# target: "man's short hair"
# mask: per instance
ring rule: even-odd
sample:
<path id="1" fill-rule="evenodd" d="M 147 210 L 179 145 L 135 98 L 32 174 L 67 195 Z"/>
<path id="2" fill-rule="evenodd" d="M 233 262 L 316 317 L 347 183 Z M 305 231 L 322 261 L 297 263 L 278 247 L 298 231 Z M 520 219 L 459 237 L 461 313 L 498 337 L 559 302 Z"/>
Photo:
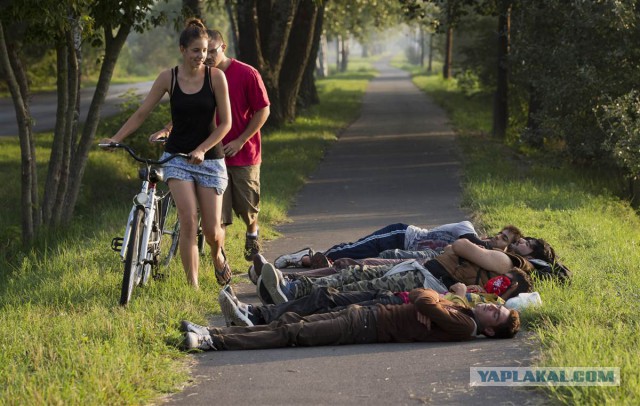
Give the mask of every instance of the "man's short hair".
<path id="1" fill-rule="evenodd" d="M 223 43 L 224 43 L 224 39 L 222 34 L 220 31 L 216 30 L 208 29 L 207 32 L 208 35 L 210 40 L 219 40 Z"/>
<path id="2" fill-rule="evenodd" d="M 509 225 L 504 226 L 501 231 L 507 231 L 514 235 L 513 239 L 514 240 L 509 242 L 512 243 L 518 241 L 521 237 L 522 239 L 523 235 L 519 228 L 514 225 L 509 224 Z"/>
<path id="3" fill-rule="evenodd" d="M 506 321 L 496 326 L 492 327 L 494 335 L 486 337 L 500 339 L 508 338 L 512 338 L 516 335 L 520 328 L 520 320 L 518 311 L 512 308 Z"/>

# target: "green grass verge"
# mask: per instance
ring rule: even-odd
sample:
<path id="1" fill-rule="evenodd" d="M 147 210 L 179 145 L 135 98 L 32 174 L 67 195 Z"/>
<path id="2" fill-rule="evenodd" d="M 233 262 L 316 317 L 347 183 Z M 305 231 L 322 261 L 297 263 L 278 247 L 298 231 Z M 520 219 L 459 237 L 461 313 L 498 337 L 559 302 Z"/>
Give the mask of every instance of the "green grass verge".
<path id="1" fill-rule="evenodd" d="M 627 201 L 616 197 L 622 193 L 623 182 L 603 171 L 571 167 L 548 157 L 520 153 L 489 137 L 491 121 L 491 97 L 486 95 L 466 96 L 455 88 L 455 80 L 445 84 L 439 75 L 428 76 L 414 72 L 414 82 L 447 110 L 458 133 L 464 156 L 464 189 L 463 204 L 472 210 L 478 221 L 487 229 L 499 229 L 503 224 L 517 224 L 526 234 L 544 238 L 555 248 L 561 259 L 574 273 L 572 284 L 560 287 L 550 283 L 536 284 L 544 305 L 538 309 L 524 312 L 523 318 L 529 328 L 535 332 L 542 350 L 536 365 L 550 367 L 620 367 L 622 384 L 618 387 L 579 386 L 548 388 L 548 394 L 566 404 L 635 404 L 640 397 L 639 357 L 636 350 L 640 344 L 640 324 L 638 294 L 640 290 L 640 220 Z"/>
<path id="2" fill-rule="evenodd" d="M 166 279 L 152 282 L 148 287 L 135 290 L 132 302 L 126 310 L 118 306 L 122 267 L 115 252 L 109 249 L 111 238 L 122 234 L 131 199 L 137 188 L 136 167 L 124 153 L 107 153 L 96 150 L 91 153 L 75 220 L 68 230 L 54 232 L 28 254 L 15 251 L 19 236 L 20 156 L 18 139 L 6 137 L 0 140 L 0 165 L 5 181 L 0 193 L 0 228 L 5 231 L 1 241 L 3 252 L 0 263 L 0 404 L 149 404 L 165 394 L 177 391 L 189 380 L 189 358 L 177 348 L 181 336 L 177 329 L 178 320 L 186 319 L 206 324 L 206 315 L 219 312 L 216 285 L 209 256 L 201 256 L 200 291 L 188 288 L 179 260 L 174 261 Z M 371 69 L 358 66 L 358 71 L 334 76 L 318 82 L 321 104 L 306 111 L 293 123 L 280 130 L 267 132 L 263 139 L 262 191 L 261 234 L 266 239 L 277 237 L 273 225 L 284 221 L 292 198 L 340 130 L 356 118 L 367 83 L 375 74 Z M 227 232 L 227 252 L 236 274 L 244 273 L 249 265 L 242 257 L 244 228 L 235 223 Z M 41 134 L 37 137 L 40 180 L 44 179 L 52 138 L 51 134 Z M 110 124 L 106 122 L 97 138 L 109 135 Z M 114 118 L 115 123 L 123 123 L 124 117 Z"/>

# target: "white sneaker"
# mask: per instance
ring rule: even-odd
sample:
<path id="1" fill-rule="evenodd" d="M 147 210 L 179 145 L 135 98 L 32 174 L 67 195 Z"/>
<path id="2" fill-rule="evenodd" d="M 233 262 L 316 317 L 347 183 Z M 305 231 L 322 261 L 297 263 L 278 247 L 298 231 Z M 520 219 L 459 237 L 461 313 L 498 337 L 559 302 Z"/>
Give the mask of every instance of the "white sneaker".
<path id="1" fill-rule="evenodd" d="M 196 349 L 203 350 L 217 350 L 213 343 L 210 335 L 208 334 L 204 335 L 193 332 L 188 332 L 185 334 L 184 345 L 185 350 L 192 350 Z"/>
<path id="2" fill-rule="evenodd" d="M 180 324 L 180 331 L 187 332 L 191 332 L 202 335 L 210 335 L 209 331 L 207 327 L 195 324 L 186 320 L 182 320 Z"/>
<path id="3" fill-rule="evenodd" d="M 236 326 L 254 326 L 253 322 L 249 318 L 250 313 L 248 305 L 240 302 L 224 290 L 221 290 L 219 296 L 219 302 L 221 309 L 226 321 L 227 326 L 235 325 Z"/>
<path id="4" fill-rule="evenodd" d="M 305 256 L 311 257 L 314 253 L 312 249 L 308 247 L 293 253 L 282 255 L 275 259 L 273 266 L 279 269 L 291 267 L 295 267 L 298 268 L 303 267 L 302 262 L 302 258 Z"/>

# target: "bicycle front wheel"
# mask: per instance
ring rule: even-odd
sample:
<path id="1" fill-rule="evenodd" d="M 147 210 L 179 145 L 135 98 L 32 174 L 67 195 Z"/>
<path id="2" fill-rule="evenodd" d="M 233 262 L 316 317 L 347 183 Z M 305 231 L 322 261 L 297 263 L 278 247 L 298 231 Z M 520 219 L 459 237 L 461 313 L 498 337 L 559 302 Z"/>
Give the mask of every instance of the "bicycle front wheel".
<path id="1" fill-rule="evenodd" d="M 120 301 L 120 305 L 124 306 L 128 304 L 131 298 L 133 289 L 136 283 L 140 269 L 144 262 L 145 254 L 140 252 L 142 237 L 144 229 L 144 209 L 138 207 L 134 214 L 131 225 L 128 245 L 125 256 L 124 270 Z"/>

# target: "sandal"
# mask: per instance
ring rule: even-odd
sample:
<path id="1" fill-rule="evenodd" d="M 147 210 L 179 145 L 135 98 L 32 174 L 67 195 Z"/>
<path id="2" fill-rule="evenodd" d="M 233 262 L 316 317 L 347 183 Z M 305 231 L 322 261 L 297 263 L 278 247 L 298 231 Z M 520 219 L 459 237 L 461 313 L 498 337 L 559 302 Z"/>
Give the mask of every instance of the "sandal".
<path id="1" fill-rule="evenodd" d="M 228 262 L 225 261 L 222 272 L 216 269 L 214 269 L 217 282 L 222 286 L 228 285 L 230 283 L 232 276 L 232 272 Z"/>
<path id="2" fill-rule="evenodd" d="M 232 271 L 229 265 L 225 254 L 223 249 L 222 254 L 224 258 L 224 262 L 223 269 L 220 271 L 214 268 L 216 280 L 220 285 L 224 286 L 229 284 L 231 280 L 232 276 Z"/>

